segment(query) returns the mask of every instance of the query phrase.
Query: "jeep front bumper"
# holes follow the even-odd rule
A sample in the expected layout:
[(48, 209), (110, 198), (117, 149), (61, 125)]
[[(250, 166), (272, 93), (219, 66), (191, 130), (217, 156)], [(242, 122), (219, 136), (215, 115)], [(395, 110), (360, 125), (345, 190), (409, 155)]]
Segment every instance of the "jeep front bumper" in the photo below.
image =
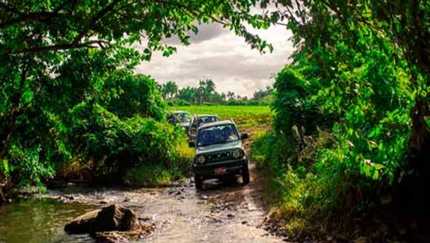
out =
[[(224, 175), (233, 174), (239, 174), (248, 162), (246, 158), (240, 158), (242, 159), (234, 160), (222, 161), (205, 164), (198, 164), (194, 163), (193, 166), (193, 171), (195, 175), (202, 176), (206, 178), (212, 178), (219, 177)], [(221, 174), (217, 174), (215, 170), (222, 168), (225, 172), (226, 173)]]

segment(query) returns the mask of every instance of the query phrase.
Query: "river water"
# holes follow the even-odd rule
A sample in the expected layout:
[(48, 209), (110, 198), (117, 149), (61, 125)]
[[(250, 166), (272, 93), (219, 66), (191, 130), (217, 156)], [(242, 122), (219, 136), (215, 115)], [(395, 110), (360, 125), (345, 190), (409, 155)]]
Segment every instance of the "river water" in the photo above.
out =
[(75, 217), (90, 210), (94, 209), (94, 206), (71, 202), (72, 203), (64, 203), (58, 200), (47, 198), (33, 199), (19, 199), (8, 205), (0, 206), (0, 242), (15, 243), (43, 243), (66, 242), (93, 242), (89, 236), (85, 235), (67, 235), (63, 230), (64, 224)]
[(283, 242), (281, 238), (273, 236), (260, 227), (267, 212), (266, 195), (259, 176), (255, 172), (255, 168), (251, 164), (251, 184), (244, 186), (235, 181), (226, 183), (214, 180), (205, 183), (202, 191), (196, 191), (191, 178), (175, 187), (160, 189), (108, 189), (100, 188), (96, 189), (73, 187), (57, 191), (53, 190), (36, 198), (19, 200), (5, 206), (0, 207), (0, 242), (15, 243), (26, 242), (30, 243), (73, 242), (94, 242), (88, 235), (67, 235), (63, 230), (64, 225), (73, 218), (93, 209), (116, 203), (134, 210), (140, 220), (155, 224), (155, 231), (145, 238), (140, 239), (136, 242), (175, 243), (203, 242), (218, 243), (237, 242), (256, 243)]

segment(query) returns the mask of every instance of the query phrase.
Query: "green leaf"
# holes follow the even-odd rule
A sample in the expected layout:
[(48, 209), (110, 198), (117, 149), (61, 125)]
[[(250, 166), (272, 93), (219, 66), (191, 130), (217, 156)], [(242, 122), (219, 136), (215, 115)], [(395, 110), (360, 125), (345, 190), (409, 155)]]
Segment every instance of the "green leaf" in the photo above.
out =
[(1, 169), (4, 169), (5, 174), (8, 175), (10, 172), (9, 164), (7, 159), (3, 159), (1, 164), (2, 166), (2, 168), (0, 168)]
[(385, 168), (385, 166), (381, 164), (374, 164), (373, 166), (376, 170), (380, 170), (384, 168)]
[(379, 171), (378, 170), (374, 170), (373, 173), (372, 178), (373, 180), (377, 180), (379, 177)]

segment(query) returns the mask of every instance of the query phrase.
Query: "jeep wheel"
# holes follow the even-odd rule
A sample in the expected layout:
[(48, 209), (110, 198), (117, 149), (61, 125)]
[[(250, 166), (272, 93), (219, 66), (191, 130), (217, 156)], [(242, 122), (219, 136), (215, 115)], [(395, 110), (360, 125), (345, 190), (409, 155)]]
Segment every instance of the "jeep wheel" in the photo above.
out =
[(203, 181), (200, 177), (201, 176), (196, 175), (194, 176), (195, 188), (198, 189), (202, 189), (202, 185)]
[(245, 185), (249, 184), (250, 180), (250, 178), (248, 164), (246, 164), (243, 166), (242, 173), (242, 180), (244, 185)]

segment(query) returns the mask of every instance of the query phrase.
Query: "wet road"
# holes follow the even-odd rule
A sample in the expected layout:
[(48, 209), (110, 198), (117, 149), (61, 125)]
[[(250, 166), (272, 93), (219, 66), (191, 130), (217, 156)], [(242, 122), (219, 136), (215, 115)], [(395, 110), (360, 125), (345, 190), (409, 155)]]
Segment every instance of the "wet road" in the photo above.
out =
[(255, 166), (250, 164), (251, 180), (250, 185), (242, 186), (240, 180), (224, 182), (216, 180), (205, 181), (203, 190), (195, 191), (194, 182), (190, 179), (186, 180), (176, 187), (160, 189), (139, 189), (129, 190), (117, 189), (96, 190), (77, 188), (59, 191), (52, 191), (43, 197), (61, 198), (86, 204), (103, 206), (115, 203), (131, 208), (136, 212), (140, 220), (155, 224), (155, 231), (145, 238), (139, 240), (138, 242), (168, 243), (173, 242), (181, 243), (200, 242), (222, 243), (235, 242), (259, 243), (272, 242), (283, 242), (281, 238), (274, 237), (260, 227), (267, 212), (267, 208), (262, 180), (255, 171)]

